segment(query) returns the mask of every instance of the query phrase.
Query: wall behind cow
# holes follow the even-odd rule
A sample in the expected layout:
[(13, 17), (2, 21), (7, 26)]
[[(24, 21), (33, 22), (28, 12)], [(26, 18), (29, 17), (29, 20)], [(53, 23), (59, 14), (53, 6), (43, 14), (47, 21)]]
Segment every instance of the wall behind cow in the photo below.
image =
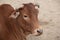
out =
[(40, 5), (39, 12), (39, 16), (38, 16), (40, 24), (42, 25), (43, 29), (44, 30), (43, 35), (39, 36), (35, 37), (37, 36), (33, 36), (31, 35), (26, 38), (29, 40), (60, 40), (60, 0), (0, 0), (0, 4), (6, 3), (11, 4), (14, 8), (18, 8), (22, 3), (30, 3), (28, 2), (36, 3)]

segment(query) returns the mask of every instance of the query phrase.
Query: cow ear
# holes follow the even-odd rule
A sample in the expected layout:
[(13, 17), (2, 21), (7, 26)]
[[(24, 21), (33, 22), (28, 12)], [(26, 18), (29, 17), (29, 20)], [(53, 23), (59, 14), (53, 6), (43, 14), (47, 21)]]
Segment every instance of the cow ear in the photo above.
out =
[(9, 18), (13, 18), (16, 19), (20, 14), (20, 13), (15, 11), (13, 12), (12, 12), (10, 16), (9, 17)]

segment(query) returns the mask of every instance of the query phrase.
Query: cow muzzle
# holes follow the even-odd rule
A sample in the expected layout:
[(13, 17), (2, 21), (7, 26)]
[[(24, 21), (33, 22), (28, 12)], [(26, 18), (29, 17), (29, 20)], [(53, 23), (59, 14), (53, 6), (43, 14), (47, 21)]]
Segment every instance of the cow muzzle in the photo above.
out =
[(43, 30), (41, 29), (39, 30), (37, 30), (37, 35), (35, 36), (38, 36), (42, 34), (43, 32)]
[(40, 28), (35, 29), (33, 35), (38, 36), (40, 36), (43, 32), (43, 31), (42, 27), (38, 27)]

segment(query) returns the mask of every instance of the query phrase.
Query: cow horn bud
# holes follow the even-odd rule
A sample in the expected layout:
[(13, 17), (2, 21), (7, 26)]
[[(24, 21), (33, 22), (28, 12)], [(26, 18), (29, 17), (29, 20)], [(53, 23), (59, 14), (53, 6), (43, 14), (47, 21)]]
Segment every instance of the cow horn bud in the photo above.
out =
[(40, 6), (36, 4), (35, 7), (37, 10)]

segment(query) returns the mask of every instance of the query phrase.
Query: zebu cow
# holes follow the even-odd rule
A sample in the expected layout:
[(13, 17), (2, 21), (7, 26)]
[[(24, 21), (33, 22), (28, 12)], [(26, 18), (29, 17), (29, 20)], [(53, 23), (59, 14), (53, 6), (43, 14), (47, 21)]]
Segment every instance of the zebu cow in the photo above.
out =
[(30, 34), (39, 35), (43, 34), (42, 33), (42, 26), (41, 28), (38, 22), (38, 16), (37, 18), (38, 14), (38, 9), (36, 9), (36, 5), (32, 4), (33, 3), (29, 3), (27, 4), (23, 4), (23, 7), (19, 8), (16, 10), (14, 10), (14, 9), (11, 5), (7, 4), (0, 5), (0, 40), (26, 40), (26, 36)]

